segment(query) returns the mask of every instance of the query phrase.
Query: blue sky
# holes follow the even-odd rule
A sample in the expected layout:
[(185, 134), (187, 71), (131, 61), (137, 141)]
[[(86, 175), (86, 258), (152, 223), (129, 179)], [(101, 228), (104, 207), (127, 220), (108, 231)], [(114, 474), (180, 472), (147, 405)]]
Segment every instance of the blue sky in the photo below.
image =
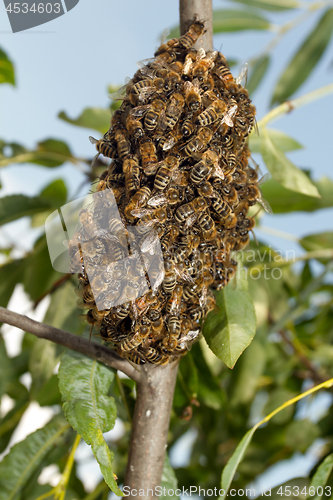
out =
[[(77, 117), (86, 106), (104, 107), (108, 104), (107, 89), (108, 84), (123, 84), (126, 77), (132, 75), (137, 69), (136, 62), (151, 56), (159, 42), (159, 37), (165, 28), (174, 26), (178, 20), (178, 0), (149, 0), (117, 2), (113, 0), (100, 0), (94, 3), (88, 0), (80, 0), (79, 4), (67, 14), (49, 23), (25, 32), (12, 34), (3, 4), (0, 4), (0, 46), (16, 64), (17, 86), (0, 85), (0, 138), (23, 143), (26, 147), (33, 147), (36, 141), (51, 137), (66, 140), (78, 156), (94, 155), (94, 150), (88, 139), (91, 131), (73, 127), (58, 119), (57, 115), (60, 110), (65, 110), (70, 117)], [(302, 150), (293, 152), (288, 156), (299, 166), (312, 169), (315, 178), (331, 174), (332, 157), (331, 146), (333, 96), (328, 96), (288, 115), (271, 125), (296, 138), (306, 147)], [(74, 167), (67, 165), (56, 169), (47, 169), (30, 165), (23, 165), (2, 169), (0, 176), (3, 188), (0, 194), (21, 193), (33, 195), (54, 178), (64, 177), (73, 192), (83, 177)], [(293, 53), (320, 16), (318, 12), (287, 35), (275, 50), (270, 73), (253, 97), (259, 119), (266, 114), (272, 89), (280, 73)], [(244, 32), (220, 34), (214, 38), (214, 46), (228, 57), (236, 58), (242, 64), (259, 52), (275, 36), (270, 32)], [(264, 225), (288, 232), (298, 236), (328, 230), (331, 226), (332, 208), (315, 214), (299, 213), (291, 215), (264, 216)], [(315, 72), (295, 95), (301, 95), (331, 82), (333, 73), (332, 41)], [(277, 13), (265, 13), (267, 17), (279, 25), (289, 21), (297, 14), (292, 11)], [(298, 247), (288, 242), (258, 232), (260, 236), (282, 250)], [(241, 4), (218, 0), (213, 0), (214, 8), (242, 8)], [(21, 222), (7, 226), (6, 231), (14, 237), (21, 228)], [(264, 170), (261, 158), (256, 156)], [(34, 232), (26, 241), (33, 239)]]

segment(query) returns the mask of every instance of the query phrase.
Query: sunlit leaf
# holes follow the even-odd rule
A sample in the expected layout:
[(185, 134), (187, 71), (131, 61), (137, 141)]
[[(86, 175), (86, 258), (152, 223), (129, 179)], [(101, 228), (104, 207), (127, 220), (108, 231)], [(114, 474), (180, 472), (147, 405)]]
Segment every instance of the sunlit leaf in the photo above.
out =
[(285, 187), (290, 190), (302, 193), (308, 196), (318, 197), (319, 199), (320, 196), (316, 187), (311, 181), (307, 175), (299, 169), (284, 155), (283, 151), (277, 148), (267, 133), (265, 128), (261, 135), (261, 153), (268, 169), (274, 178), (278, 181)]
[(59, 440), (69, 427), (62, 416), (57, 416), (50, 421), (45, 427), (31, 434), (23, 441), (15, 445), (0, 465), (0, 500), (15, 500), (19, 498), (20, 492), (32, 474), (40, 465), (48, 453), (52, 450)]
[[(311, 251), (323, 249), (333, 249), (333, 232), (323, 232), (325, 233), (320, 233), (309, 235), (299, 240), (300, 245), (306, 250), (311, 252)], [(321, 258), (317, 260), (319, 260), (323, 263), (327, 263), (330, 259)]]
[[(284, 152), (285, 152), (301, 149), (304, 147), (297, 141), (280, 130), (278, 130), (267, 128), (266, 132), (276, 148)], [(260, 134), (259, 137), (255, 131), (250, 135), (249, 145), (252, 152), (260, 153), (261, 143), (261, 138)]]
[(213, 33), (247, 30), (266, 30), (270, 28), (270, 22), (262, 16), (251, 11), (226, 9), (224, 10), (218, 10), (213, 12)]
[(261, 187), (263, 195), (269, 202), (272, 208), (274, 213), (284, 213), (298, 211), (312, 212), (316, 210), (333, 206), (333, 181), (327, 177), (323, 177), (318, 181), (312, 181), (317, 188), (321, 198), (309, 197), (303, 194), (295, 192), (285, 188), (276, 181), (272, 179), (264, 183)]
[(237, 447), (231, 458), (228, 462), (226, 466), (224, 467), (221, 479), (221, 488), (225, 493), (219, 497), (219, 500), (224, 500), (227, 496), (228, 491), (237, 469), (239, 464), (243, 458), (246, 452), (247, 448), (251, 441), (253, 435), (256, 429), (254, 427), (247, 432)]
[(69, 118), (67, 114), (63, 111), (59, 113), (58, 117), (63, 120), (73, 125), (90, 129), (96, 130), (103, 134), (108, 130), (110, 126), (111, 114), (110, 109), (106, 108), (85, 108), (79, 117), (75, 119)]
[(296, 0), (232, 0), (235, 2), (245, 4), (245, 5), (259, 8), (264, 9), (268, 11), (280, 11), (294, 9), (299, 7), (302, 5)]
[(49, 201), (53, 208), (57, 208), (61, 206), (66, 203), (67, 199), (67, 189), (65, 184), (62, 179), (58, 179), (53, 181), (48, 185), (39, 193), (39, 197), (44, 198)]
[(65, 416), (72, 426), (84, 439), (91, 447), (105, 480), (110, 488), (118, 495), (122, 495), (116, 483), (112, 469), (113, 454), (104, 440), (103, 433), (112, 429), (116, 419), (116, 405), (114, 399), (106, 396), (115, 374), (107, 367), (76, 352), (67, 352), (62, 357), (59, 370), (59, 386), (62, 397)]
[(250, 76), (246, 86), (250, 95), (254, 92), (261, 82), (266, 73), (270, 63), (270, 59), (268, 55), (265, 55), (256, 60), (255, 64), (251, 67), (250, 72)]
[(45, 235), (44, 233), (36, 242), (32, 251), (26, 259), (26, 266), (22, 277), (25, 290), (30, 296), (33, 301), (38, 300), (42, 294), (49, 290), (57, 280), (64, 276), (63, 274), (56, 271), (52, 268)]
[[(318, 467), (312, 479), (310, 487), (311, 487), (311, 494), (313, 490), (315, 492), (320, 492), (320, 487), (324, 488), (326, 485), (331, 474), (333, 467), (333, 454), (329, 454), (324, 460)], [(324, 496), (319, 494), (311, 495), (309, 489), (309, 494), (307, 498), (311, 498), (315, 500), (320, 500)]]
[(212, 311), (205, 321), (203, 328), (203, 334), (209, 347), (219, 359), (221, 359), (229, 368), (233, 368), (237, 360), (244, 350), (251, 342), (255, 334), (256, 328), (256, 321), (255, 312), (251, 296), (248, 291), (237, 288), (235, 290), (230, 284), (215, 294), (218, 312)]
[(5, 52), (0, 49), (0, 84), (3, 83), (8, 83), (14, 85), (15, 85), (15, 79), (13, 63), (11, 62)]
[(333, 27), (333, 9), (331, 8), (325, 12), (313, 30), (300, 47), (282, 74), (274, 90), (272, 100), (272, 104), (276, 103), (280, 103), (289, 98), (303, 83), (308, 77), (321, 58), (331, 38)]
[(0, 198), (0, 225), (6, 224), (10, 222), (26, 216), (31, 216), (35, 214), (43, 211), (47, 208), (51, 207), (51, 203), (47, 199), (40, 197), (30, 197), (23, 195), (11, 195)]
[(0, 306), (6, 307), (17, 283), (21, 283), (24, 271), (26, 264), (26, 259), (19, 259), (0, 265)]

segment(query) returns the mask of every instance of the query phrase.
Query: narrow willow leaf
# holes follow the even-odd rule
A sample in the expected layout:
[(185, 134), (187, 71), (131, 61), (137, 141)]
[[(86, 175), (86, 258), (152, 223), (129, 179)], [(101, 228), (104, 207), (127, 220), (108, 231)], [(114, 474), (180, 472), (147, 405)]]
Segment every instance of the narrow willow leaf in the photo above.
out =
[(6, 346), (5, 342), (1, 334), (0, 337), (0, 400), (2, 395), (6, 393), (6, 390), (8, 382), (11, 377), (12, 371), (11, 363), (7, 353)]
[(251, 440), (256, 428), (254, 427), (247, 432), (237, 447), (231, 458), (229, 460), (223, 471), (221, 481), (221, 488), (224, 492), (219, 498), (219, 500), (223, 500), (227, 497), (228, 491), (237, 469), (239, 464), (243, 458), (247, 449), (248, 445), (250, 444)]
[[(304, 147), (300, 143), (293, 138), (289, 136), (282, 131), (269, 128), (266, 128), (266, 132), (277, 149), (279, 149), (284, 152), (285, 152), (301, 149)], [(261, 138), (260, 134), (259, 137), (255, 131), (250, 135), (249, 146), (252, 152), (260, 153), (261, 143)]]
[(330, 40), (333, 29), (333, 8), (326, 11), (318, 23), (294, 56), (282, 74), (274, 90), (272, 100), (272, 104), (277, 103), (281, 103), (290, 97), (303, 83), (308, 77), (321, 58)]
[(0, 84), (3, 83), (8, 83), (14, 85), (15, 85), (15, 81), (14, 68), (12, 63), (9, 59), (5, 52), (0, 49)]
[(51, 420), (45, 427), (31, 434), (23, 441), (15, 445), (5, 457), (0, 466), (0, 500), (15, 500), (19, 498), (20, 492), (27, 482), (32, 474), (39, 466), (48, 454), (54, 447), (65, 432), (70, 429), (63, 417), (58, 416)]
[(31, 216), (37, 213), (44, 211), (51, 206), (50, 202), (44, 198), (38, 197), (30, 197), (23, 195), (10, 195), (4, 197), (0, 199), (0, 225), (3, 225), (23, 217), (27, 216)]
[(256, 319), (255, 312), (251, 296), (248, 291), (238, 288), (236, 289), (230, 284), (216, 293), (216, 302), (219, 312), (212, 311), (208, 316), (203, 327), (203, 334), (208, 345), (215, 355), (225, 363), (229, 368), (233, 368), (237, 360), (247, 346), (251, 343), (256, 331)]
[[(315, 492), (317, 492), (319, 487), (325, 488), (333, 468), (333, 454), (329, 454), (324, 460), (318, 467), (312, 479), (310, 487), (312, 487)], [(310, 498), (314, 500), (320, 500), (324, 496), (316, 494), (315, 496), (309, 494), (307, 498)]]
[(81, 114), (78, 118), (74, 119), (69, 118), (65, 112), (63, 111), (59, 113), (58, 117), (63, 120), (73, 125), (86, 128), (91, 129), (97, 130), (103, 134), (109, 129), (110, 125), (110, 110), (107, 108), (85, 108)]
[(20, 259), (0, 265), (0, 307), (6, 307), (15, 288), (16, 284), (21, 283), (23, 274), (26, 267), (26, 259)]
[(314, 184), (317, 188), (321, 198), (308, 197), (308, 196), (286, 189), (280, 184), (273, 179), (270, 180), (261, 186), (261, 188), (264, 198), (268, 200), (272, 208), (274, 213), (286, 213), (296, 211), (301, 211), (312, 212), (316, 210), (331, 207), (333, 206), (333, 181), (327, 177), (323, 177), (318, 181), (314, 181)]
[(260, 8), (269, 11), (280, 11), (293, 9), (297, 8), (301, 6), (300, 2), (296, 0), (232, 0), (235, 2), (245, 4), (245, 5)]
[(250, 77), (247, 83), (247, 88), (250, 95), (254, 92), (261, 82), (266, 73), (270, 63), (270, 58), (266, 55), (258, 59), (255, 63), (250, 70)]
[(163, 470), (162, 474), (161, 487), (163, 491), (165, 487), (166, 494), (164, 496), (164, 491), (162, 495), (159, 496), (162, 498), (170, 498), (177, 499), (180, 497), (176, 495), (168, 495), (168, 490), (172, 490), (175, 491), (178, 487), (178, 482), (174, 470), (171, 465), (169, 459), (168, 455), (166, 454), (164, 462)]
[(114, 373), (107, 367), (76, 352), (67, 352), (62, 357), (58, 374), (60, 391), (62, 395), (64, 413), (67, 419), (73, 427), (91, 447), (106, 482), (113, 492), (121, 497), (122, 493), (119, 489), (113, 475), (112, 468), (113, 455), (103, 438), (103, 433), (112, 429), (116, 420), (116, 405), (114, 399), (107, 396), (110, 385), (114, 378)]
[[(312, 251), (324, 249), (333, 249), (333, 232), (325, 232), (309, 235), (299, 240), (300, 245), (306, 250), (310, 252)], [(317, 258), (321, 263), (326, 264), (329, 262), (330, 258)]]
[(39, 193), (39, 197), (44, 198), (51, 204), (53, 208), (58, 208), (66, 203), (67, 199), (67, 189), (65, 184), (62, 179), (58, 179), (53, 181), (49, 184)]
[(318, 197), (319, 199), (320, 196), (316, 187), (311, 181), (307, 175), (299, 169), (285, 156), (283, 152), (275, 146), (264, 128), (261, 135), (261, 153), (267, 167), (273, 177), (285, 187), (290, 190), (302, 193), (308, 196)]
[(271, 27), (269, 21), (263, 17), (250, 11), (224, 9), (226, 10), (218, 10), (213, 12), (213, 33), (247, 30), (267, 30)]
[(51, 263), (46, 241), (45, 233), (36, 242), (32, 251), (26, 259), (26, 264), (24, 274), (21, 278), (23, 282), (25, 290), (34, 301), (40, 298), (42, 294), (48, 291), (58, 279), (64, 276), (53, 269)]

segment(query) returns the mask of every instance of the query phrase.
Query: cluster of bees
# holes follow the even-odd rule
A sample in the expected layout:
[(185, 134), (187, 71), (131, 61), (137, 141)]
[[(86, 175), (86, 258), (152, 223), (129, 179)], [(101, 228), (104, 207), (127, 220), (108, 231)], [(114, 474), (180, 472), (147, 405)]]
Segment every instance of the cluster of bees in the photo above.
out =
[[(80, 248), (72, 244), (73, 271), (79, 271), (81, 305), (88, 309), (87, 320), (99, 330), (99, 335), (123, 357), (137, 364), (151, 363), (162, 364), (175, 360), (186, 353), (191, 343), (200, 337), (200, 323), (215, 306), (215, 298), (210, 289), (222, 289), (236, 272), (237, 263), (232, 257), (232, 252), (243, 248), (249, 243), (249, 233), (254, 226), (254, 219), (247, 216), (248, 208), (258, 202), (268, 209), (261, 197), (257, 170), (249, 165), (250, 153), (246, 140), (255, 123), (255, 108), (249, 99), (248, 92), (241, 84), (243, 75), (234, 79), (225, 58), (220, 52), (192, 48), (204, 32), (204, 23), (196, 20), (185, 35), (162, 44), (155, 53), (155, 57), (139, 64), (140, 68), (120, 92), (110, 97), (122, 101), (120, 108), (113, 114), (110, 128), (101, 140), (89, 138), (96, 146), (98, 153), (112, 159), (108, 169), (100, 176), (96, 195), (112, 190), (119, 216), (115, 217), (111, 203), (81, 211)], [(95, 274), (87, 274), (87, 263), (92, 253), (96, 256), (90, 267), (96, 270)], [(94, 247), (95, 251), (84, 249), (84, 245)], [(151, 286), (146, 288), (148, 274)], [(156, 259), (161, 249), (162, 259)], [(113, 236), (102, 237), (109, 231)], [(97, 270), (102, 266), (104, 274)], [(136, 230), (135, 238), (131, 228)]]

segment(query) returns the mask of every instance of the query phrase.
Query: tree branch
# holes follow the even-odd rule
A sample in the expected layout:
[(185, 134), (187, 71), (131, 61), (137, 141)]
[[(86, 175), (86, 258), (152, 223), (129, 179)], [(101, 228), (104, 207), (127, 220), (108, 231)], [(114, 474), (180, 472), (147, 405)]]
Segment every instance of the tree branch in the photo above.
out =
[(102, 363), (114, 369), (119, 370), (137, 382), (140, 380), (140, 371), (137, 370), (124, 359), (120, 357), (108, 347), (89, 341), (83, 338), (57, 328), (38, 322), (27, 317), (11, 311), (0, 306), (0, 322), (15, 326), (36, 336), (50, 341), (81, 353)]
[(193, 47), (198, 48), (203, 47), (207, 51), (213, 51), (213, 23), (212, 0), (180, 0), (179, 6), (180, 14), (180, 31), (181, 35), (185, 34), (189, 27), (195, 19), (196, 17), (205, 23), (206, 32)]
[[(145, 495), (140, 495), (141, 498), (150, 499), (156, 498), (156, 487), (161, 485), (161, 480), (167, 444), (167, 439), (174, 392), (178, 368), (178, 362), (163, 366), (156, 366), (148, 364), (141, 367), (141, 378), (137, 385), (137, 396), (134, 413), (128, 460), (124, 483), (124, 487), (130, 488), (127, 497), (135, 499), (139, 490), (143, 490)], [(200, 39), (199, 47), (203, 47), (206, 51), (212, 50), (212, 0), (180, 0), (180, 30), (182, 36), (196, 17), (205, 22), (206, 34)], [(132, 490), (136, 490), (136, 494), (131, 495)]]

